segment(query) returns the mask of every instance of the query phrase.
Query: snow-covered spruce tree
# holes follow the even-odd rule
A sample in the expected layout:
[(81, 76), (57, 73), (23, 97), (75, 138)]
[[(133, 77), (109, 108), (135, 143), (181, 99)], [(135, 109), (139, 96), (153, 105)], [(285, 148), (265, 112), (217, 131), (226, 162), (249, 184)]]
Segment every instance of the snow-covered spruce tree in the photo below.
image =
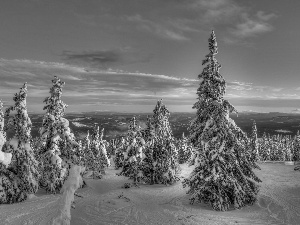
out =
[(106, 148), (107, 146), (106, 142), (103, 138), (104, 129), (101, 130), (101, 134), (99, 131), (99, 125), (98, 127), (95, 123), (93, 130), (93, 132), (91, 136), (91, 142), (90, 147), (92, 152), (94, 156), (93, 168), (93, 176), (99, 177), (100, 178), (101, 177), (101, 173), (104, 173), (104, 169), (105, 167), (110, 165), (110, 162), (107, 156)]
[(266, 133), (264, 132), (262, 137), (259, 141), (259, 157), (261, 161), (271, 160), (270, 159), (270, 151), (268, 139)]
[(6, 167), (11, 163), (12, 153), (6, 153), (3, 147), (4, 145), (5, 147), (6, 139), (6, 133), (4, 130), (4, 114), (2, 110), (3, 106), (3, 104), (1, 100), (0, 101), (0, 204), (7, 203), (11, 203), (20, 202), (26, 199), (27, 196), (25, 192), (21, 189), (20, 189), (18, 185), (22, 182), (18, 176), (13, 172)]
[(141, 128), (137, 125), (135, 116), (130, 121), (126, 138), (129, 140), (129, 145), (128, 145), (125, 153), (124, 154), (124, 160), (122, 170), (118, 175), (122, 175), (130, 178), (133, 179), (134, 183), (136, 184), (142, 180), (143, 175), (142, 170), (143, 150), (145, 143), (144, 139), (142, 137)]
[(37, 169), (39, 165), (34, 156), (34, 153), (31, 147), (31, 128), (32, 124), (27, 112), (26, 100), (27, 94), (27, 84), (25, 83), (18, 93), (17, 92), (13, 98), (15, 104), (7, 108), (4, 114), (9, 118), (5, 128), (5, 130), (13, 129), (15, 132), (13, 138), (9, 140), (6, 144), (6, 152), (12, 153), (12, 159), (11, 163), (8, 168), (18, 179), (14, 180), (17, 184), (19, 189), (23, 192), (23, 197), (16, 201), (21, 201), (25, 199), (28, 194), (33, 194), (37, 192), (39, 186), (38, 183), (40, 175)]
[(99, 166), (96, 160), (96, 158), (93, 152), (93, 150), (90, 143), (91, 143), (90, 139), (89, 138), (89, 133), (88, 131), (87, 135), (84, 140), (84, 164), (86, 168), (85, 172), (88, 173), (89, 170), (91, 172), (91, 176), (94, 180), (94, 178), (102, 178), (102, 174), (101, 176), (100, 172), (96, 172)]
[(209, 53), (205, 58), (202, 63), (205, 67), (202, 73), (198, 76), (200, 80), (200, 85), (197, 91), (198, 100), (192, 108), (197, 109), (196, 117), (190, 123), (189, 129), (191, 142), (198, 151), (194, 169), (188, 178), (183, 181), (183, 187), (189, 187), (187, 193), (191, 195), (190, 201), (192, 204), (196, 201), (207, 203), (211, 205), (214, 210), (228, 210), (231, 204), (236, 208), (240, 208), (247, 204), (253, 204), (257, 199), (257, 195), (259, 188), (257, 182), (261, 182), (259, 178), (254, 174), (253, 169), (259, 168), (251, 158), (251, 152), (248, 151), (248, 139), (244, 132), (236, 126), (235, 122), (229, 118), (229, 112), (235, 111), (234, 107), (226, 100), (223, 98), (227, 84), (219, 72), (221, 66), (217, 61), (215, 57), (218, 51), (215, 33), (212, 31), (209, 41)]
[(88, 161), (87, 156), (90, 150), (90, 142), (89, 135), (89, 131), (88, 129), (87, 134), (83, 140), (82, 143), (82, 152), (83, 158), (82, 156), (82, 161), (85, 167), (87, 167), (87, 165)]
[(52, 86), (50, 89), (50, 97), (46, 97), (44, 101), (45, 105), (43, 109), (46, 110), (46, 114), (44, 115), (42, 127), (40, 130), (41, 142), (42, 153), (41, 160), (43, 170), (40, 184), (45, 188), (47, 192), (56, 193), (62, 186), (64, 181), (67, 177), (69, 167), (73, 164), (79, 164), (78, 157), (76, 153), (78, 146), (74, 136), (69, 127), (69, 122), (67, 119), (63, 118), (65, 110), (67, 106), (61, 99), (62, 93), (62, 89), (65, 84), (56, 75), (52, 81)]
[(253, 120), (252, 131), (251, 129), (250, 140), (250, 149), (252, 152), (252, 156), (254, 161), (258, 161), (259, 159), (258, 142), (257, 133), (257, 129), (255, 120)]
[(290, 140), (290, 136), (288, 135), (287, 134), (284, 138), (283, 136), (282, 143), (284, 155), (284, 160), (287, 161), (292, 161), (292, 141)]
[(152, 119), (150, 116), (147, 116), (146, 124), (146, 128), (145, 128), (141, 131), (143, 139), (144, 139), (146, 143), (147, 142), (152, 139), (155, 135), (155, 131), (153, 126)]
[(295, 161), (300, 161), (300, 134), (298, 130), (297, 133), (294, 138), (293, 141), (292, 156), (292, 160)]
[(100, 156), (100, 160), (103, 168), (106, 167), (110, 166), (110, 161), (107, 153), (107, 149), (109, 146), (109, 142), (104, 139), (103, 140), (104, 134), (104, 128), (102, 128), (101, 131), (99, 138), (99, 144)]
[(187, 136), (186, 138), (183, 132), (182, 137), (182, 138), (178, 140), (178, 160), (179, 164), (182, 164), (188, 162), (192, 159), (193, 155), (193, 149), (191, 143), (189, 143)]
[(127, 148), (126, 146), (124, 137), (120, 137), (122, 138), (120, 140), (116, 139), (115, 144), (115, 157), (113, 158), (116, 170), (123, 167), (125, 158), (124, 154), (125, 154)]
[(159, 100), (153, 111), (153, 114), (151, 122), (153, 131), (149, 131), (154, 134), (153, 135), (146, 144), (145, 149), (145, 156), (142, 167), (143, 173), (143, 178), (146, 183), (151, 184), (172, 184), (179, 180), (179, 176), (180, 168), (178, 162), (178, 151), (175, 145), (175, 142), (169, 122), (170, 113), (166, 106), (162, 102), (162, 100)]

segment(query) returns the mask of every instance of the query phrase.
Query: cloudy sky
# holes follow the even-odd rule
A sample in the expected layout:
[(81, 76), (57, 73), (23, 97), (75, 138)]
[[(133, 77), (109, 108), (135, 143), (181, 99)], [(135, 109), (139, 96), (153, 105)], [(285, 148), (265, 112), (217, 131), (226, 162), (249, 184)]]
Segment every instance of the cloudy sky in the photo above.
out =
[(192, 111), (192, 106), (196, 101), (196, 90), (199, 85), (198, 74), (202, 72), (201, 61), (208, 52), (208, 38), (213, 28), (217, 37), (219, 52), (217, 59), (222, 66), (220, 71), (227, 82), (226, 98), (240, 111), (250, 110), (264, 112), (274, 111), (287, 112), (300, 112), (300, 78), (299, 72), (300, 47), (298, 40), (300, 36), (299, 15), (300, 1), (294, 0), (162, 0), (28, 0), (24, 1), (10, 0), (2, 0), (0, 6), (0, 97), (6, 105), (11, 105), (13, 94), (17, 92), (24, 82), (28, 82), (28, 109), (33, 112), (42, 112), (44, 98), (48, 96), (53, 76), (57, 76), (66, 83), (63, 92), (63, 100), (68, 106), (67, 112), (79, 112), (86, 111), (151, 112), (160, 97), (171, 111)]

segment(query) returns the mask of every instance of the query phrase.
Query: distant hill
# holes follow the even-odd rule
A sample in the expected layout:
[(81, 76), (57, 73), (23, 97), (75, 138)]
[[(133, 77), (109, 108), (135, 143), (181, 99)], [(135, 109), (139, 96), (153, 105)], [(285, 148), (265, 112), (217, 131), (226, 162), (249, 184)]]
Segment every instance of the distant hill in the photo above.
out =
[[(150, 113), (136, 113), (138, 114), (130, 113), (100, 112), (86, 112), (84, 113), (69, 113), (64, 117), (69, 120), (71, 129), (77, 137), (83, 138), (86, 134), (88, 130), (92, 131), (92, 127), (96, 123), (105, 129), (104, 137), (109, 140), (118, 136), (126, 134), (129, 121), (134, 115), (142, 128), (145, 127), (145, 123), (148, 115), (153, 115)], [(256, 121), (258, 132), (258, 137), (261, 137), (264, 132), (269, 133), (272, 135), (277, 134), (282, 134), (295, 135), (300, 128), (300, 114), (290, 114), (274, 112), (270, 113), (241, 112), (237, 115), (235, 114), (229, 115), (243, 131), (249, 134), (251, 131), (253, 120)], [(187, 129), (191, 120), (195, 117), (196, 113), (171, 113), (170, 122), (173, 133), (176, 138), (180, 138), (183, 132), (188, 136), (188, 131)], [(29, 114), (33, 125), (32, 132), (32, 136), (34, 137), (38, 136), (38, 131), (42, 124), (42, 119), (44, 114)], [(12, 136), (12, 131), (8, 131), (8, 138)]]

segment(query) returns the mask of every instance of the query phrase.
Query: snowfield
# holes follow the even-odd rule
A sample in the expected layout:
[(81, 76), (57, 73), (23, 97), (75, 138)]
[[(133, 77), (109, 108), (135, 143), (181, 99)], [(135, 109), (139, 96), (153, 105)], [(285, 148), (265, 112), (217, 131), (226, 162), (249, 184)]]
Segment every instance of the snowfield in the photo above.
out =
[(292, 133), (292, 132), (288, 130), (278, 129), (280, 130), (275, 130), (275, 132), (284, 133)]
[(73, 122), (72, 120), (73, 125), (77, 127), (90, 127), (90, 126), (77, 122)]
[[(196, 203), (193, 205), (189, 205), (189, 196), (185, 194), (186, 190), (182, 186), (181, 181), (172, 186), (156, 185), (140, 185), (140, 187), (132, 187), (128, 189), (121, 188), (125, 182), (130, 182), (127, 178), (116, 175), (117, 171), (110, 167), (106, 170), (104, 178), (100, 180), (86, 179), (87, 187), (78, 190), (77, 193), (80, 197), (75, 196), (75, 209), (71, 207), (71, 225), (104, 225), (115, 224), (142, 225), (193, 224), (202, 225), (247, 224), (251, 225), (278, 224), (285, 224), (300, 225), (300, 172), (293, 170), (295, 166), (287, 166), (283, 164), (275, 163), (259, 164), (262, 170), (254, 170), (263, 181), (258, 197), (258, 202), (251, 206), (244, 207), (240, 210), (230, 210), (226, 212), (217, 212), (212, 210), (210, 206), (203, 204)], [(60, 210), (58, 206), (63, 196), (62, 194), (52, 195), (46, 194), (43, 190), (39, 190), (36, 196), (24, 202), (10, 205), (0, 205), (0, 224), (15, 225), (28, 224), (53, 224), (53, 221), (58, 214)], [(182, 165), (182, 177), (187, 177), (193, 168), (186, 165)]]

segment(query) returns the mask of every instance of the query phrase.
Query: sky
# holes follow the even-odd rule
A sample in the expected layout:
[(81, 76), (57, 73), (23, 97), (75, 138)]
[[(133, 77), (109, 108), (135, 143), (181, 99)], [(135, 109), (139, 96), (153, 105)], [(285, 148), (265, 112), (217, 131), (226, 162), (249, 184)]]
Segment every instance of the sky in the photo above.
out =
[(294, 0), (162, 0), (30, 0), (23, 1), (10, 0), (0, 0), (0, 97), (6, 107), (13, 104), (13, 96), (26, 81), (28, 85), (27, 107), (30, 112), (43, 113), (44, 100), (49, 94), (53, 77), (57, 76), (66, 83), (63, 92), (62, 100), (68, 105), (66, 112), (110, 111), (121, 112), (152, 112), (158, 99), (163, 99), (164, 103), (171, 112), (193, 112), (192, 106), (197, 100), (196, 90), (199, 86), (198, 74), (204, 69), (201, 63), (208, 51), (208, 39), (213, 29), (217, 38), (219, 52), (216, 58), (222, 66), (220, 72), (226, 81), (227, 86), (225, 98), (239, 111), (272, 112), (300, 113), (300, 77), (298, 73), (299, 68), (300, 48), (298, 41), (300, 34), (299, 24), (300, 18), (300, 1)]

